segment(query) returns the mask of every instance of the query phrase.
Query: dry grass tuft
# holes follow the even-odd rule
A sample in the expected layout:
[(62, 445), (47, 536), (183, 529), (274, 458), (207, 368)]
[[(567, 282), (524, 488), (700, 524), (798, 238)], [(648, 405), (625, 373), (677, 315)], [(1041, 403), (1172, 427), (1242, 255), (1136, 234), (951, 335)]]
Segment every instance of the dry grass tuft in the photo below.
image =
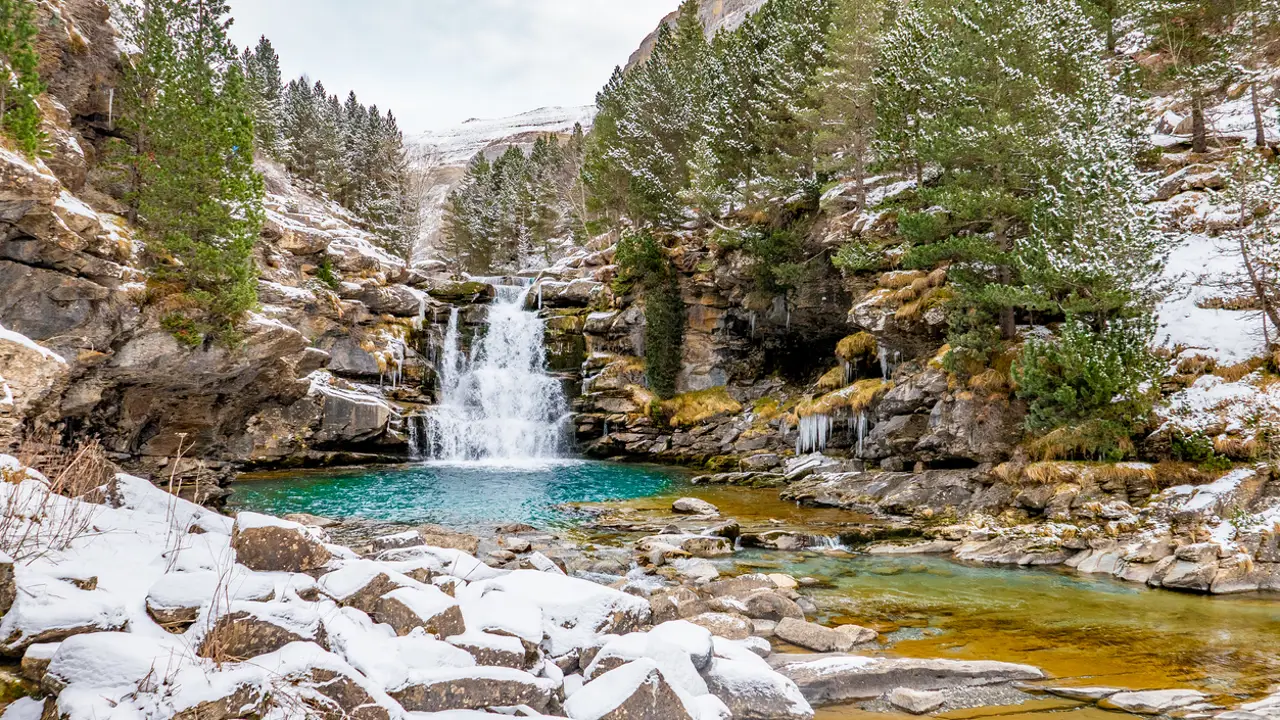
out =
[(837, 366), (826, 373), (821, 377), (817, 383), (817, 389), (824, 391), (830, 391), (838, 389), (844, 386), (846, 373), (844, 366)]
[(1097, 458), (1118, 450), (1122, 457), (1131, 455), (1135, 449), (1131, 439), (1127, 437), (1114, 437), (1094, 423), (1086, 423), (1076, 426), (1058, 428), (1038, 438), (1033, 438), (1025, 444), (1030, 455), (1044, 461)]
[(836, 415), (843, 412), (858, 413), (866, 410), (893, 387), (894, 383), (876, 379), (869, 379), (860, 381), (844, 388), (802, 403), (797, 408), (796, 413), (797, 417), (807, 417), (817, 415)]
[(948, 277), (948, 267), (941, 267), (931, 272), (927, 278), (929, 285), (936, 288), (943, 286), (946, 282)]
[(1157, 487), (1162, 489), (1179, 485), (1203, 485), (1213, 480), (1212, 475), (1201, 470), (1193, 463), (1177, 461), (1161, 461), (1154, 466), (1154, 481)]
[(1218, 366), (1211, 370), (1212, 374), (1223, 379), (1227, 382), (1237, 382), (1252, 373), (1266, 366), (1267, 362), (1267, 358), (1254, 358), (1249, 360), (1235, 365), (1227, 366)]
[(879, 282), (880, 287), (895, 290), (910, 286), (918, 279), (927, 278), (926, 273), (919, 271), (892, 271), (882, 275)]
[(836, 352), (837, 357), (851, 363), (861, 358), (868, 357), (876, 357), (879, 351), (878, 343), (875, 337), (868, 332), (861, 332), (842, 339), (837, 345)]
[(671, 427), (682, 427), (694, 425), (716, 416), (741, 413), (743, 406), (729, 395), (725, 387), (721, 386), (706, 390), (682, 394), (661, 403), (662, 410), (668, 416)]
[(1012, 380), (1007, 373), (994, 368), (990, 368), (970, 378), (967, 384), (970, 389), (991, 393), (1006, 392), (1012, 389)]
[(1023, 470), (1022, 477), (1031, 484), (1044, 485), (1056, 485), (1074, 481), (1079, 477), (1081, 470), (1079, 466), (1073, 463), (1053, 461), (1045, 461), (1028, 464)]
[(1258, 458), (1263, 445), (1257, 437), (1244, 438), (1225, 435), (1220, 435), (1213, 438), (1213, 445), (1215, 453), (1225, 456), (1233, 460), (1242, 461), (1254, 460)]
[(1095, 465), (1090, 467), (1089, 474), (1099, 485), (1113, 483), (1127, 485), (1136, 481), (1144, 481), (1156, 483), (1156, 467), (1145, 463), (1116, 463)]

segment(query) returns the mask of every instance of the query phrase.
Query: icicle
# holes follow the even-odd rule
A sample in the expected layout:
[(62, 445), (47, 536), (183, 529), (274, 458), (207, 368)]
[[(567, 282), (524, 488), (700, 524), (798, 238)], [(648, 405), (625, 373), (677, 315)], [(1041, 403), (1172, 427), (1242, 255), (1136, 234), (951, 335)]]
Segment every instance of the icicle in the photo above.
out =
[(114, 130), (114, 88), (110, 88), (108, 91), (109, 98), (108, 105), (109, 111), (108, 113), (109, 117), (108, 128)]
[(603, 437), (606, 438), (610, 435), (609, 422), (608, 418), (605, 417), (603, 427)]
[(890, 375), (890, 369), (888, 357), (888, 354), (885, 348), (880, 347), (878, 351), (878, 358), (882, 371), (882, 379), (888, 382)]
[(857, 421), (857, 436), (856, 457), (861, 458), (864, 453), (865, 441), (868, 430), (868, 418), (866, 412), (864, 411), (859, 413)]
[(750, 328), (751, 338), (754, 339), (756, 335), (756, 329), (757, 317), (756, 313), (752, 311), (749, 316), (750, 320)]
[(797, 456), (813, 452), (821, 452), (825, 450), (834, 424), (830, 415), (820, 414), (800, 418), (796, 447)]
[(543, 310), (543, 284), (539, 282), (538, 287), (538, 305), (537, 303), (538, 310)]
[(847, 386), (852, 383), (853, 377), (853, 367), (851, 363), (841, 358), (841, 366), (843, 373), (843, 384)]

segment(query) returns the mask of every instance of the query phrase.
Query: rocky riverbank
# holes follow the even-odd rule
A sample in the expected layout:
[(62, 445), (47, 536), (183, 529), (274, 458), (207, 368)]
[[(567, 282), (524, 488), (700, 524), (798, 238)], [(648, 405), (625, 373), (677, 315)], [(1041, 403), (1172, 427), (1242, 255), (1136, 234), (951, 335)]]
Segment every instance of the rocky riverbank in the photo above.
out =
[(609, 718), (792, 720), (814, 717), (814, 707), (857, 704), (869, 710), (924, 714), (971, 707), (1029, 703), (1048, 693), (1068, 707), (1089, 703), (1128, 713), (1241, 720), (1277, 717), (1275, 697), (1229, 711), (1202, 691), (1059, 687), (1039, 668), (1005, 662), (896, 658), (878, 651), (876, 630), (854, 624), (815, 624), (816, 609), (803, 590), (812, 580), (780, 573), (722, 576), (702, 560), (731, 554), (741, 527), (701, 500), (677, 500), (672, 527), (616, 549), (572, 541), (526, 526), (506, 526), (483, 538), (438, 528), (421, 528), (389, 534), (347, 534), (351, 547), (333, 543), (340, 527), (317, 517), (278, 519), (249, 512), (227, 518), (166, 493), (123, 473), (101, 487), (72, 489), (60, 475), (52, 480), (1, 455), (0, 501), (9, 509), (2, 537), (8, 552), (0, 566), (0, 652), (22, 664), (7, 686), (22, 697), (7, 708), (4, 718), (146, 717), (153, 718), (314, 717), (408, 718), (443, 711), (516, 709), (519, 714), (590, 720)]

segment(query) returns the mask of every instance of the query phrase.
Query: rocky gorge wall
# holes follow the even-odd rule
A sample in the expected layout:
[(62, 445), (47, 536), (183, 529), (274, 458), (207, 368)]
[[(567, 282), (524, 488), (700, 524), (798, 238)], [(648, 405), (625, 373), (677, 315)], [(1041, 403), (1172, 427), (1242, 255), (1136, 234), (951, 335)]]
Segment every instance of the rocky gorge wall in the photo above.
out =
[[(283, 169), (264, 159), (257, 164), (266, 181), (266, 221), (256, 253), (261, 307), (246, 320), (238, 347), (184, 347), (160, 323), (162, 312), (146, 288), (137, 229), (124, 218), (123, 186), (98, 162), (114, 135), (112, 89), (117, 81), (118, 38), (102, 0), (69, 0), (41, 5), (39, 46), (48, 94), (42, 98), (49, 155), (33, 162), (0, 148), (0, 348), (0, 448), (13, 448), (28, 439), (59, 442), (98, 436), (113, 459), (152, 478), (202, 485), (202, 500), (242, 469), (400, 460), (408, 456), (405, 417), (430, 402), (433, 373), (428, 359), (447, 318), (446, 301), (469, 303), (492, 295), (492, 288), (460, 288), (428, 262), (412, 270), (404, 260), (390, 255), (341, 208), (300, 188)], [(462, 314), (468, 328), (483, 322), (483, 311), (470, 309)]]

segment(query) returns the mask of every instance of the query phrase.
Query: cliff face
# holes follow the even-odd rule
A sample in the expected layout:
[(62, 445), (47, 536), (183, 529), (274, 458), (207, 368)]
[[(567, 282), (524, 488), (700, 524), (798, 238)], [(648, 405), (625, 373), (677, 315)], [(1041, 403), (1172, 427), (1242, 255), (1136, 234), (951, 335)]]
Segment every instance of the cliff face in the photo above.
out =
[(0, 303), (0, 448), (9, 448), (35, 435), (57, 440), (96, 434), (116, 461), (154, 477), (201, 480), (206, 490), (238, 468), (402, 458), (407, 450), (403, 416), (431, 399), (419, 391), (432, 369), (416, 348), (427, 345), (440, 304), (430, 293), (449, 295), (449, 283), (409, 269), (404, 261), (390, 255), (341, 208), (298, 189), (282, 169), (263, 159), (257, 165), (267, 182), (266, 221), (256, 253), (261, 307), (247, 318), (240, 347), (185, 347), (163, 328), (145, 283), (138, 232), (124, 217), (120, 188), (96, 162), (112, 133), (111, 100), (118, 58), (118, 40), (102, 0), (68, 0), (41, 4), (41, 70), (50, 92), (42, 99), (50, 156), (32, 161), (0, 148)]
[[(750, 15), (764, 5), (766, 0), (703, 0), (700, 7), (699, 16), (709, 38), (713, 38), (721, 29), (732, 30), (739, 26)], [(657, 38), (658, 29), (654, 30), (641, 44), (628, 60), (627, 70), (643, 62), (649, 57)], [(673, 25), (679, 18), (680, 14), (678, 10), (665, 17), (659, 27), (663, 25)]]

